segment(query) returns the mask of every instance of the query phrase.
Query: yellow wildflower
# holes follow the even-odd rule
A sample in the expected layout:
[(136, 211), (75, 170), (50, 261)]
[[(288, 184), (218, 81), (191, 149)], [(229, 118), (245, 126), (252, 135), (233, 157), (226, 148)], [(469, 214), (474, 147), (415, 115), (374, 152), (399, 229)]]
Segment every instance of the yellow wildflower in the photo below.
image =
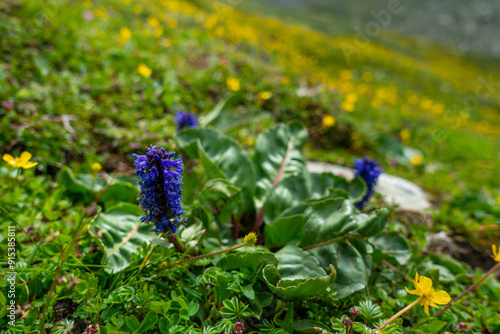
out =
[(500, 206), (500, 197), (496, 197), (498, 198), (495, 198), (495, 203)]
[(496, 262), (500, 262), (500, 247), (497, 252), (497, 248), (495, 244), (492, 245), (492, 250), (493, 254), (492, 257)]
[(149, 25), (154, 28), (158, 27), (160, 24), (159, 20), (157, 18), (153, 17), (149, 17), (148, 20), (147, 19)]
[(451, 299), (447, 292), (443, 290), (437, 291), (432, 287), (433, 283), (431, 279), (424, 276), (419, 276), (417, 272), (414, 282), (415, 290), (411, 290), (411, 291), (406, 288), (406, 290), (408, 293), (424, 297), (420, 302), (420, 306), (424, 306), (424, 310), (427, 315), (429, 315), (429, 306), (433, 307), (438, 308), (437, 304), (443, 305), (449, 303)]
[(228, 79), (227, 77), (226, 83), (229, 90), (234, 91), (239, 91), (240, 89), (240, 83), (239, 79), (233, 77), (229, 77)]
[(335, 118), (331, 115), (326, 115), (323, 117), (322, 124), (323, 128), (328, 128), (333, 127), (336, 123), (336, 122)]
[(346, 95), (345, 100), (346, 102), (350, 103), (354, 103), (356, 102), (358, 98), (356, 94), (352, 93), (350, 93)]
[(244, 244), (247, 246), (254, 246), (256, 244), (257, 240), (257, 235), (253, 232), (249, 232), (244, 238)]
[(152, 70), (150, 68), (143, 64), (142, 64), (138, 66), (138, 71), (142, 76), (146, 77), (150, 77)]
[(30, 160), (32, 156), (29, 152), (26, 151), (22, 153), (20, 157), (14, 157), (8, 154), (3, 155), (3, 160), (7, 162), (8, 165), (15, 168), (19, 168), (28, 169), (34, 167), (39, 163), (37, 162), (32, 162), (28, 161)]
[(272, 93), (269, 91), (263, 91), (258, 94), (259, 98), (263, 100), (266, 100), (272, 97)]
[(406, 141), (408, 140), (410, 136), (410, 132), (408, 130), (404, 129), (400, 131), (400, 137), (402, 141)]
[(341, 106), (343, 110), (350, 112), (354, 111), (355, 109), (354, 104), (350, 102), (343, 102)]
[(132, 36), (132, 32), (126, 27), (122, 27), (120, 30), (119, 44), (122, 45), (126, 43), (131, 37)]
[(93, 172), (94, 174), (99, 172), (100, 170), (101, 172), (102, 166), (98, 163), (96, 162), (91, 165), (92, 174)]
[(420, 165), (423, 161), (423, 159), (421, 155), (417, 155), (413, 156), (410, 160), (410, 163), (414, 165)]
[(173, 19), (169, 19), (167, 23), (170, 28), (176, 28), (178, 24), (177, 20)]

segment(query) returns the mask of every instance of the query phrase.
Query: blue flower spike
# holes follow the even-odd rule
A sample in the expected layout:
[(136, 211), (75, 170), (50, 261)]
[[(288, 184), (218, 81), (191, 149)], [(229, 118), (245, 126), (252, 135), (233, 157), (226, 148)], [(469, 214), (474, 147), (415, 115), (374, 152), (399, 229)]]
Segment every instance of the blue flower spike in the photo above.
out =
[(177, 112), (175, 118), (177, 127), (177, 131), (179, 131), (186, 128), (195, 128), (199, 126), (199, 123), (194, 114), (190, 112), (186, 112), (180, 111), (181, 112)]
[(359, 209), (363, 208), (375, 191), (374, 190), (377, 183), (379, 177), (383, 171), (376, 162), (372, 159), (365, 157), (361, 159), (354, 160), (355, 177), (360, 177), (364, 180), (368, 188), (366, 194), (360, 202), (356, 203), (356, 207)]
[(132, 154), (136, 158), (135, 163), (136, 169), (136, 173), (139, 177), (140, 192), (138, 200), (141, 207), (145, 213), (140, 222), (147, 223), (154, 223), (155, 227), (154, 231), (158, 234), (162, 233), (173, 234), (178, 231), (178, 226), (183, 223), (182, 216), (185, 212), (182, 208), (181, 202), (183, 198), (181, 186), (182, 184), (182, 159), (173, 159), (175, 152), (168, 153), (165, 148), (159, 148), (156, 146), (152, 146), (147, 149), (146, 155)]

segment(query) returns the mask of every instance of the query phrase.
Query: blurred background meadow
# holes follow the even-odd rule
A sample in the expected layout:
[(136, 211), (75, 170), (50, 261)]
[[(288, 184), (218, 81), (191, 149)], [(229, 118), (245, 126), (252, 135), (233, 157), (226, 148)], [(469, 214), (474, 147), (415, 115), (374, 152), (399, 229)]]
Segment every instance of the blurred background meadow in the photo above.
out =
[[(447, 236), (441, 250), (475, 267), (490, 268), (493, 262), (488, 251), (500, 236), (500, 19), (500, 2), (492, 0), (476, 1), (454, 0), (433, 1), (389, 0), (364, 1), (288, 0), (265, 1), (217, 0), (3, 0), (0, 4), (0, 154), (30, 152), (39, 165), (22, 173), (34, 179), (23, 188), (16, 188), (1, 199), (22, 225), (31, 226), (43, 222), (32, 237), (43, 242), (58, 235), (51, 223), (68, 214), (71, 205), (53, 177), (66, 165), (76, 173), (88, 173), (97, 161), (107, 174), (134, 175), (133, 154), (150, 145), (174, 147), (175, 113), (189, 110), (202, 119), (218, 108), (216, 128), (236, 139), (247, 152), (255, 149), (255, 137), (281, 122), (301, 121), (310, 134), (304, 153), (307, 159), (351, 167), (355, 158), (367, 156), (376, 160), (385, 172), (414, 182), (427, 193), (432, 206), (425, 212), (393, 211), (390, 216), (409, 227), (409, 236), (424, 248), (430, 236), (444, 231)], [(0, 174), (4, 178), (12, 172), (3, 164)]]

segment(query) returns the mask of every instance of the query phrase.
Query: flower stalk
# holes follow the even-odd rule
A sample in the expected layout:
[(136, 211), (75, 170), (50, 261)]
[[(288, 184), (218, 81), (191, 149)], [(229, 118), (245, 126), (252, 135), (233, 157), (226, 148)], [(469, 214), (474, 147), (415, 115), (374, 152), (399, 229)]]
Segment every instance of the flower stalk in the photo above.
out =
[(386, 327), (392, 322), (399, 317), (405, 313), (419, 303), (425, 298), (425, 296), (421, 296), (416, 300), (394, 315), (378, 328), (376, 329), (375, 333), (380, 333), (380, 331)]
[(158, 272), (175, 267), (176, 266), (187, 263), (196, 261), (202, 259), (215, 256), (235, 250), (236, 250), (245, 246), (254, 246), (257, 241), (257, 237), (255, 233), (251, 232), (245, 236), (244, 241), (242, 244), (231, 247), (230, 248), (211, 253), (207, 254), (200, 255), (181, 260), (159, 269), (156, 271)]
[(477, 286), (483, 282), (486, 278), (500, 268), (500, 262), (494, 266), (479, 280), (457, 297), (448, 303), (440, 312), (436, 314), (436, 318), (443, 314), (446, 310), (452, 306), (458, 301), (466, 295), (471, 292), (475, 290)]

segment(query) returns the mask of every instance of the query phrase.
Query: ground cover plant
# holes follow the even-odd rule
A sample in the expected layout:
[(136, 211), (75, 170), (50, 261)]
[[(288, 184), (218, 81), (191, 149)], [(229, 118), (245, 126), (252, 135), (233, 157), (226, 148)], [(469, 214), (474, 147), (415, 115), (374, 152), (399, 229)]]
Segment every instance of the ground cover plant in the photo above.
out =
[[(248, 13), (217, 2), (179, 1), (10, 1), (0, 4), (0, 152), (3, 158), (0, 168), (1, 254), (0, 326), (5, 333), (417, 333), (499, 333), (500, 285), (495, 277), (500, 265), (498, 174), (498, 95), (492, 94), (475, 95), (475, 83), (463, 79), (469, 76), (490, 78), (474, 61), (440, 54), (431, 47), (406, 56), (405, 40), (394, 37), (394, 50), (372, 41), (365, 53), (346, 59), (341, 44), (347, 41), (255, 13)], [(428, 215), (407, 214), (385, 203), (373, 189), (382, 170), (411, 179), (435, 195), (436, 206)], [(353, 166), (357, 176), (350, 181), (330, 173), (310, 173), (305, 162), (311, 158)], [(473, 249), (477, 258), (461, 262), (460, 246)], [(478, 107), (463, 109), (464, 96), (479, 99)], [(439, 231), (446, 234), (444, 249), (434, 242)]]

